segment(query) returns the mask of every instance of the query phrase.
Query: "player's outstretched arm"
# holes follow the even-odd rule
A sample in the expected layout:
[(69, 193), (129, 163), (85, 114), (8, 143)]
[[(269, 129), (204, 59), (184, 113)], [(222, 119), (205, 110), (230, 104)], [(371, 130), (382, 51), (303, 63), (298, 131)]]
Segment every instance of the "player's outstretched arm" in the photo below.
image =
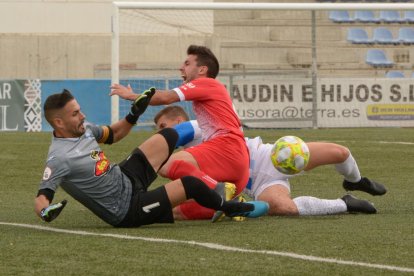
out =
[(114, 142), (118, 141), (123, 138), (127, 134), (128, 134), (132, 127), (134, 125), (137, 123), (138, 119), (147, 109), (152, 97), (155, 93), (155, 89), (156, 88), (152, 87), (145, 91), (140, 95), (134, 99), (131, 105), (131, 109), (125, 119), (111, 125), (111, 129), (113, 130), (114, 134)]
[(132, 102), (131, 107), (130, 113), (134, 116), (138, 116), (138, 117), (144, 113), (148, 106), (152, 98), (155, 94), (156, 90), (153, 86), (140, 95)]
[(66, 206), (67, 202), (68, 201), (64, 200), (55, 204), (53, 204), (49, 205), (49, 200), (43, 195), (39, 195), (35, 200), (35, 211), (38, 216), (43, 220), (47, 222), (50, 222), (57, 218), (65, 206)]
[(35, 204), (34, 209), (36, 214), (40, 217), (40, 213), (42, 209), (48, 207), (49, 205), (50, 204), (48, 199), (44, 195), (40, 195), (35, 198)]
[(125, 137), (129, 133), (132, 128), (137, 122), (139, 117), (144, 113), (148, 106), (151, 99), (155, 92), (155, 88), (150, 88), (135, 98), (136, 99), (132, 102), (130, 111), (127, 116), (123, 119), (111, 125), (109, 130), (111, 138), (111, 143), (117, 142)]
[[(173, 90), (157, 90), (155, 94), (152, 98), (150, 102), (150, 105), (158, 105), (169, 104), (180, 101), (180, 99), (177, 93)], [(117, 95), (123, 99), (133, 101), (140, 95), (134, 93), (130, 85), (126, 86), (125, 86), (118, 84), (114, 84), (110, 87), (111, 89), (110, 96)]]
[(151, 105), (166, 105), (181, 101), (177, 93), (173, 90), (157, 90), (155, 94), (152, 98), (150, 104)]
[(125, 86), (118, 84), (114, 84), (110, 87), (111, 89), (111, 91), (109, 95), (112, 96), (116, 95), (126, 100), (134, 101), (139, 95), (134, 93), (130, 85), (126, 86)]

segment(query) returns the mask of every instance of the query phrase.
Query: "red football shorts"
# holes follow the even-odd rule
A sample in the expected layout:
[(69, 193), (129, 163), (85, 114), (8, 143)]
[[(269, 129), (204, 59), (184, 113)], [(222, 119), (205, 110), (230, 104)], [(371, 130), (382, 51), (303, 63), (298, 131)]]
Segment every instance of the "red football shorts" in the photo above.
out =
[[(228, 135), (217, 137), (193, 147), (185, 149), (188, 152), (195, 158), (201, 171), (202, 171), (214, 179), (220, 182), (230, 182), (236, 185), (236, 195), (242, 192), (248, 182), (249, 174), (249, 157), (247, 147), (244, 139), (236, 135), (228, 134)], [(184, 216), (188, 219), (206, 219), (211, 218), (215, 211), (203, 207), (194, 202), (188, 202), (178, 206)]]

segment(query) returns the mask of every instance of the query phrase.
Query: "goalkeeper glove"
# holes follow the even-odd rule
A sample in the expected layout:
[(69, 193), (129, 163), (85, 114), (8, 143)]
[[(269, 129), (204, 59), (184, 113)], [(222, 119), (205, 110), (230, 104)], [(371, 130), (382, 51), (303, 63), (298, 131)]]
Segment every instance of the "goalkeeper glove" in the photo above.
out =
[(56, 218), (61, 212), (67, 203), (67, 200), (64, 200), (60, 202), (55, 204), (50, 205), (46, 208), (43, 208), (40, 213), (40, 215), (43, 221), (50, 222)]
[(152, 97), (155, 93), (156, 89), (152, 86), (151, 88), (145, 91), (139, 96), (135, 99), (131, 105), (131, 109), (129, 113), (125, 118), (129, 123), (134, 125), (137, 121), (139, 117), (139, 116), (143, 114), (147, 108)]

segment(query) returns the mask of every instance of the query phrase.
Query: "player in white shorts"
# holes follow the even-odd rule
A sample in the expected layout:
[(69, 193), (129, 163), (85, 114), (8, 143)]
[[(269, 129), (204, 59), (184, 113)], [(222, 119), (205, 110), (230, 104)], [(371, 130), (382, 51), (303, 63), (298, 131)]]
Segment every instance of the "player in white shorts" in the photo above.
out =
[[(269, 156), (273, 145), (262, 143), (260, 136), (252, 139), (246, 138), (246, 143), (248, 147), (250, 156), (250, 177), (247, 185), (243, 192), (256, 199), (268, 202), (270, 206), (269, 215), (325, 215), (349, 212), (376, 213), (375, 207), (367, 201), (358, 199), (350, 195), (346, 195), (341, 198), (331, 200), (329, 199), (321, 199), (309, 196), (302, 196), (292, 199), (290, 195), (290, 189), (289, 178), (298, 175), (285, 175), (276, 170), (273, 165)], [(323, 165), (333, 164), (338, 172), (344, 176), (343, 187), (347, 190), (357, 190), (364, 191), (373, 195), (382, 195), (386, 193), (386, 189), (383, 185), (370, 180), (361, 176), (357, 165), (351, 153), (346, 147), (333, 143), (311, 142), (307, 144), (310, 151), (310, 160), (305, 170), (308, 171), (318, 166)], [(185, 146), (188, 141), (200, 140), (200, 130), (198, 129), (196, 121), (187, 121), (188, 117), (179, 114), (176, 109), (180, 109), (180, 107), (174, 106), (170, 106), (165, 109), (155, 116), (154, 120), (158, 128), (170, 127), (174, 126), (179, 134), (179, 140), (176, 146)], [(185, 114), (185, 110), (181, 111)]]
[(271, 153), (272, 148), (270, 144), (263, 144), (261, 137), (249, 138), (245, 137), (246, 143), (249, 149), (250, 157), (250, 176), (249, 181), (246, 187), (243, 192), (249, 196), (255, 198), (262, 194), (264, 190), (271, 186), (276, 185), (280, 185), (286, 188), (290, 193), (290, 187), (289, 178), (296, 176), (297, 175), (286, 175), (282, 173), (275, 169), (269, 157)]

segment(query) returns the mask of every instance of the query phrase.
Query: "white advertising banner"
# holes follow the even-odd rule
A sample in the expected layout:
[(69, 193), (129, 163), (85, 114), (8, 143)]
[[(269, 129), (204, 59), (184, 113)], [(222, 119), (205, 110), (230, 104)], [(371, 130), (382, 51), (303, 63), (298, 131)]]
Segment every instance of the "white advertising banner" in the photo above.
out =
[[(323, 78), (317, 79), (316, 120), (316, 127), (414, 127), (414, 79), (369, 79)], [(246, 76), (244, 77), (233, 77), (225, 82), (231, 94), (236, 111), (245, 125), (253, 127), (269, 127), (273, 128), (298, 127), (312, 127), (313, 106), (312, 83), (311, 79), (294, 79), (278, 78), (270, 76)]]

